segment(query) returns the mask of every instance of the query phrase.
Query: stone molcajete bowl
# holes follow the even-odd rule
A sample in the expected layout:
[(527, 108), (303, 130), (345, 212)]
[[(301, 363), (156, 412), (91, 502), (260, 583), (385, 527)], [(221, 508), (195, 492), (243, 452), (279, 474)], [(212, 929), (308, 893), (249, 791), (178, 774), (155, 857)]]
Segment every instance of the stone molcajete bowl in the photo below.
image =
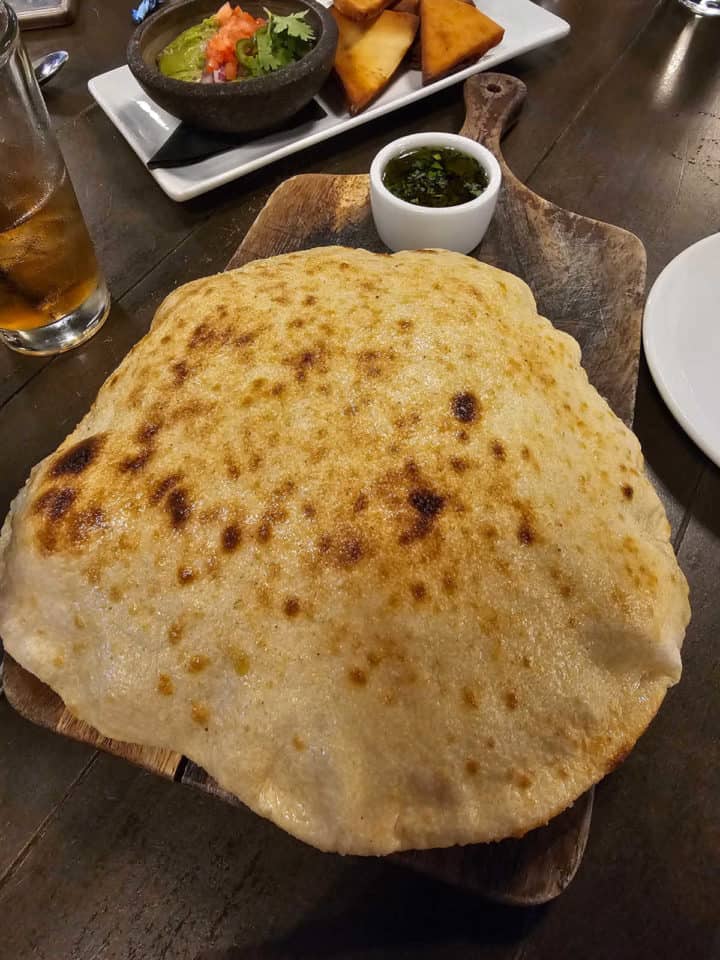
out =
[(264, 16), (264, 7), (281, 16), (306, 9), (308, 21), (316, 36), (315, 45), (301, 60), (265, 76), (224, 84), (191, 83), (166, 77), (158, 69), (156, 59), (161, 50), (182, 32), (216, 12), (222, 0), (180, 0), (162, 8), (142, 23), (132, 35), (128, 48), (128, 64), (137, 81), (154, 102), (171, 114), (197, 128), (229, 133), (248, 134), (280, 126), (305, 106), (322, 87), (332, 68), (338, 36), (336, 25), (328, 9), (316, 0), (241, 0), (241, 7), (255, 17)]

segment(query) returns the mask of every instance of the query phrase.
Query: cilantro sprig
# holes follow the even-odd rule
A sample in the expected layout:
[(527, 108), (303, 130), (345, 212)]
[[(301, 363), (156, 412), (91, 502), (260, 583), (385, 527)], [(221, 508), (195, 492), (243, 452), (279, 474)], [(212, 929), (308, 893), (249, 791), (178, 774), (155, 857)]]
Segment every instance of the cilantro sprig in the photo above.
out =
[(261, 76), (282, 68), (302, 58), (310, 49), (315, 38), (314, 29), (305, 21), (306, 11), (302, 11), (283, 16), (279, 16), (266, 9), (267, 23), (250, 38), (238, 42), (236, 48), (239, 65), (252, 77)]

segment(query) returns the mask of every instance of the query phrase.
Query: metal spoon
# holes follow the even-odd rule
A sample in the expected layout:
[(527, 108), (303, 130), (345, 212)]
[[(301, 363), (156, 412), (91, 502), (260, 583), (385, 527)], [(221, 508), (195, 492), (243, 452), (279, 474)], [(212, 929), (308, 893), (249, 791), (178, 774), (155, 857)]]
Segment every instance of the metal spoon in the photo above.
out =
[(48, 54), (44, 56), (38, 61), (33, 64), (33, 67), (38, 84), (42, 86), (50, 80), (67, 62), (69, 58), (68, 52), (64, 50), (59, 50)]

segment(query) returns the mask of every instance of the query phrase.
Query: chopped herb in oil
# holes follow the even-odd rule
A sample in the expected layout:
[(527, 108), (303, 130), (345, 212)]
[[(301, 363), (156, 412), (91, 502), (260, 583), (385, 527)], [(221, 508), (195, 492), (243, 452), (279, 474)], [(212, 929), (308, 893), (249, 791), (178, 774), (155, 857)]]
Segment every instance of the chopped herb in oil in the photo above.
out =
[(425, 207), (443, 207), (459, 205), (475, 199), (487, 188), (489, 181), (488, 173), (475, 158), (453, 148), (437, 147), (420, 147), (401, 154), (390, 160), (383, 173), (383, 183), (390, 192), (406, 202)]

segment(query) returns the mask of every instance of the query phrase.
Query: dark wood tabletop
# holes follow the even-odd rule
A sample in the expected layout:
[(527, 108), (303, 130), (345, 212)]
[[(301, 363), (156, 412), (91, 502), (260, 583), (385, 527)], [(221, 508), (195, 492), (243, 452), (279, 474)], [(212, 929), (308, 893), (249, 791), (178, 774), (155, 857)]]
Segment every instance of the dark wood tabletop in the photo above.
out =
[[(71, 960), (237, 960), (295, 958), (579, 958), (590, 959), (720, 958), (720, 473), (675, 424), (641, 363), (635, 427), (673, 528), (673, 543), (690, 584), (693, 618), (685, 642), (683, 679), (669, 694), (655, 722), (623, 765), (599, 785), (588, 849), (577, 878), (562, 897), (544, 908), (500, 908), (383, 860), (324, 855), (292, 839), (245, 809), (234, 808), (33, 726), (0, 701), (0, 958)], [(376, 151), (392, 137), (419, 130), (459, 130), (464, 116), (460, 85), (181, 206), (166, 198), (86, 90), (89, 77), (124, 63), (132, 0), (81, 0), (74, 25), (25, 34), (31, 56), (66, 47), (71, 62), (46, 90), (47, 104), (114, 297), (113, 311), (104, 329), (83, 348), (49, 361), (0, 352), (0, 511), (2, 515), (33, 464), (52, 451), (87, 410), (102, 382), (148, 326), (156, 306), (176, 285), (223, 268), (273, 189), (285, 178), (302, 172), (365, 173)], [(528, 84), (528, 100), (520, 121), (504, 142), (508, 163), (534, 190), (564, 207), (629, 228), (643, 240), (648, 254), (648, 283), (682, 248), (720, 229), (720, 22), (694, 19), (677, 0), (546, 0), (541, 4), (571, 22), (570, 37), (502, 67)]]

